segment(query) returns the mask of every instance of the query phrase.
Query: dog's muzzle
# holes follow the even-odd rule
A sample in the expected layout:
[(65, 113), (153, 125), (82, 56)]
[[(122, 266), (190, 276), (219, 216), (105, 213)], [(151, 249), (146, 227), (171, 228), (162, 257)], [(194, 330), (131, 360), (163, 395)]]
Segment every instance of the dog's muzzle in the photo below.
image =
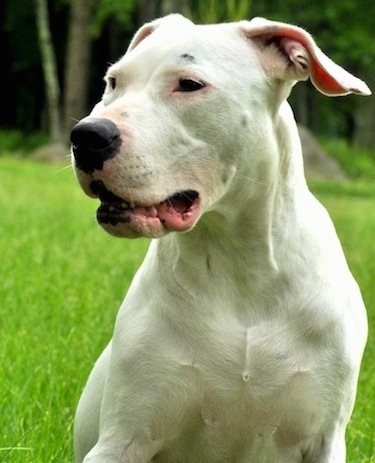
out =
[(106, 173), (104, 167), (104, 163), (119, 154), (123, 143), (119, 129), (110, 119), (89, 117), (74, 125), (71, 134), (72, 151), (79, 180), (85, 192), (90, 196), (99, 199), (101, 203), (97, 211), (97, 220), (104, 229), (115, 236), (128, 237), (132, 238), (143, 236), (153, 238), (162, 236), (171, 231), (183, 232), (192, 228), (199, 218), (201, 211), (201, 198), (199, 192), (193, 189), (177, 188), (175, 192), (168, 192), (164, 197), (159, 194), (156, 198), (149, 183), (144, 188), (144, 195), (135, 199), (131, 190), (126, 183), (126, 171), (126, 164), (124, 168), (124, 178), (119, 179), (118, 170), (109, 164)]
[(72, 151), (74, 156), (77, 168), (88, 174), (92, 173), (93, 171), (102, 169), (105, 161), (114, 157), (119, 153), (122, 142), (121, 134), (117, 126), (111, 120), (104, 118), (91, 118), (77, 123), (73, 128), (71, 134)]

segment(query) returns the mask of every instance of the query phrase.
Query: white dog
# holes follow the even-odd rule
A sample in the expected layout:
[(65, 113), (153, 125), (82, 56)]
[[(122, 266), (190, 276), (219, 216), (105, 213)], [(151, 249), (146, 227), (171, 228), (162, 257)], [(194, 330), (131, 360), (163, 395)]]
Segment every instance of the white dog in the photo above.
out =
[(367, 321), (360, 292), (348, 268), (338, 238), (326, 211), (309, 192), (303, 173), (301, 148), (293, 115), (286, 100), (295, 81), (309, 77), (320, 92), (328, 95), (371, 94), (366, 84), (342, 69), (321, 52), (309, 34), (297, 27), (262, 19), (215, 25), (196, 25), (179, 15), (171, 15), (141, 27), (124, 57), (108, 69), (104, 96), (89, 116), (77, 124), (72, 133), (73, 159), (80, 184), (87, 195), (101, 199), (97, 220), (108, 233), (121, 237), (155, 237), (144, 262), (133, 281), (116, 321), (113, 338), (95, 365), (79, 404), (76, 419), (76, 456), (79, 463), (339, 463), (345, 462), (345, 429), (354, 405), (359, 368), (367, 333)]

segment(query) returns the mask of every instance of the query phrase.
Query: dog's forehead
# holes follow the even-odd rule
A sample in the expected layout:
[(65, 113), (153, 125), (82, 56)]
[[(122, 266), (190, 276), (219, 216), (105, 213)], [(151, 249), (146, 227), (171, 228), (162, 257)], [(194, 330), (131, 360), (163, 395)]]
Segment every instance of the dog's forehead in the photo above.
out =
[(229, 66), (229, 62), (235, 59), (239, 60), (249, 58), (250, 48), (243, 35), (235, 24), (229, 22), (228, 24), (200, 25), (189, 24), (181, 28), (170, 26), (161, 26), (141, 42), (133, 49), (127, 53), (113, 66), (111, 70), (121, 70), (122, 68), (141, 67), (144, 72), (168, 62), (185, 67), (202, 65), (209, 63), (222, 67)]
[(196, 46), (201, 48), (208, 44), (212, 49), (217, 44), (221, 43), (223, 44), (235, 36), (239, 39), (239, 27), (234, 23), (228, 23), (205, 25), (197, 25), (189, 22), (182, 26), (178, 24), (177, 25), (171, 24), (162, 25), (157, 28), (148, 36), (137, 45), (134, 50), (152, 47), (155, 51), (155, 48), (169, 48), (172, 46)]

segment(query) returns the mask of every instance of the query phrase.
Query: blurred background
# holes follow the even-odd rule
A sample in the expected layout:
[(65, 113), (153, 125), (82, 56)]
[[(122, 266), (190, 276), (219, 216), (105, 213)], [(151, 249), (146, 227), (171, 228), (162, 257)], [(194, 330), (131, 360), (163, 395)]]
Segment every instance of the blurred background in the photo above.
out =
[[(3, 89), (0, 116), (0, 152), (17, 152), (22, 156), (47, 143), (52, 143), (55, 149), (47, 154), (53, 158), (64, 154), (69, 143), (69, 133), (75, 122), (88, 113), (101, 96), (103, 89), (103, 77), (109, 64), (114, 62), (125, 52), (128, 42), (140, 25), (157, 17), (172, 12), (180, 12), (197, 22), (231, 21), (261, 16), (298, 25), (309, 31), (327, 55), (344, 67), (367, 82), (371, 89), (375, 89), (375, 26), (375, 0), (324, 0), (317, 2), (309, 0), (91, 0), (3, 0), (0, 5), (0, 34)], [(309, 82), (296, 85), (290, 99), (298, 122), (302, 127), (301, 132), (306, 151), (312, 150), (319, 159), (327, 152), (343, 169), (331, 165), (332, 175), (336, 181), (348, 174), (353, 177), (373, 177), (375, 173), (375, 97), (360, 98), (353, 96), (332, 100), (319, 94)]]

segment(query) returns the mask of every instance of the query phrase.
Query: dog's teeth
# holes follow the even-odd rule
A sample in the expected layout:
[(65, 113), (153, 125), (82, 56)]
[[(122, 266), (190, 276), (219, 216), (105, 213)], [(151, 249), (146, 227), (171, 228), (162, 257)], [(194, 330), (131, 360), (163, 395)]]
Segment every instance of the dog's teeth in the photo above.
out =
[(156, 218), (158, 214), (156, 207), (152, 206), (145, 208), (145, 210), (147, 214), (148, 215), (152, 218)]
[(121, 208), (123, 209), (127, 209), (129, 208), (129, 204), (126, 202), (122, 202), (121, 204)]

